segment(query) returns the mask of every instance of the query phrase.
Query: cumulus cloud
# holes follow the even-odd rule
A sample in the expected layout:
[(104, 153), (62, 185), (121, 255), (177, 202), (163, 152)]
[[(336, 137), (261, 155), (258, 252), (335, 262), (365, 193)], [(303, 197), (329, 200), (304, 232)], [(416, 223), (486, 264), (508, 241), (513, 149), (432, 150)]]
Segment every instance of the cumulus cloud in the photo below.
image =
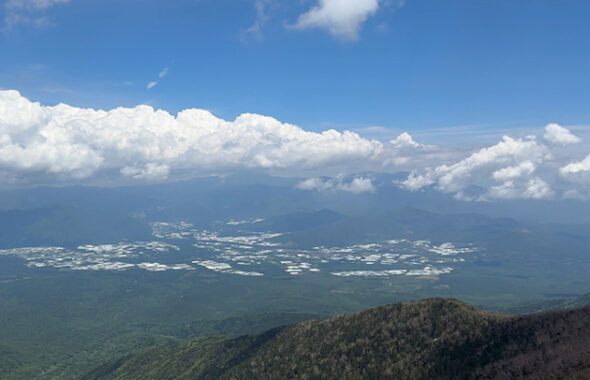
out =
[(518, 198), (533, 199), (544, 199), (552, 197), (555, 194), (547, 182), (538, 177), (534, 177), (525, 181), (521, 184), (520, 184), (513, 180), (509, 180), (500, 185), (491, 187), (485, 197), (492, 199), (514, 199)]
[(409, 175), (407, 179), (401, 182), (401, 186), (406, 189), (412, 191), (416, 191), (431, 185), (435, 182), (435, 179), (432, 171), (428, 170), (425, 174), (419, 175), (416, 171), (412, 171)]
[(527, 181), (527, 185), (526, 186), (522, 198), (540, 199), (544, 199), (552, 197), (554, 193), (549, 184), (540, 178), (538, 177), (534, 177)]
[[(297, 126), (281, 122), (271, 117), (253, 114), (243, 114), (231, 122), (216, 117), (206, 110), (190, 109), (179, 112), (176, 116), (144, 105), (131, 108), (118, 108), (107, 111), (72, 107), (64, 104), (45, 106), (27, 99), (15, 91), (0, 91), (0, 178), (15, 178), (23, 182), (33, 182), (41, 174), (54, 176), (58, 180), (77, 178), (88, 178), (99, 172), (116, 172), (125, 177), (135, 179), (165, 179), (176, 171), (195, 174), (244, 168), (273, 169), (286, 172), (320, 169), (365, 162), (378, 156), (383, 151), (383, 144), (377, 141), (364, 139), (354, 132), (327, 130), (320, 133), (306, 131)], [(350, 189), (362, 188), (363, 182), (355, 182)]]
[(588, 155), (585, 159), (581, 161), (573, 162), (565, 166), (560, 169), (561, 174), (565, 175), (569, 175), (581, 173), (586, 172), (590, 172), (590, 155)]
[(436, 147), (431, 145), (427, 145), (416, 142), (410, 134), (405, 131), (394, 139), (390, 140), (386, 146), (382, 155), (382, 167), (387, 168), (395, 168), (402, 169), (408, 166), (417, 165), (426, 160), (426, 161), (432, 159), (433, 155), (432, 153), (436, 154)]
[(394, 139), (393, 138), (390, 142), (394, 147), (399, 148), (411, 147), (416, 148), (421, 146), (422, 145), (414, 141), (411, 135), (406, 132), (404, 132)]
[(566, 145), (573, 144), (581, 142), (581, 139), (573, 134), (568, 129), (557, 124), (552, 123), (547, 125), (545, 129), (544, 139), (548, 142), (553, 144)]
[(511, 166), (504, 168), (498, 170), (493, 173), (493, 178), (497, 181), (508, 181), (516, 179), (521, 177), (525, 175), (532, 174), (535, 170), (535, 166), (532, 162), (527, 160), (521, 163), (517, 166)]
[(330, 191), (342, 191), (357, 194), (367, 192), (374, 192), (375, 188), (371, 178), (363, 177), (357, 177), (350, 179), (346, 179), (342, 176), (338, 176), (334, 178), (311, 178), (303, 181), (297, 184), (296, 187), (303, 190)]
[[(489, 188), (488, 193), (477, 198), (478, 200), (504, 198), (540, 198), (549, 197), (553, 194), (548, 184), (539, 178), (531, 176), (536, 169), (535, 165), (551, 158), (548, 148), (542, 144), (533, 136), (522, 139), (515, 139), (505, 135), (498, 144), (478, 150), (467, 157), (453, 164), (445, 164), (432, 168), (426, 169), (424, 173), (419, 174), (414, 170), (402, 184), (406, 189), (414, 191), (432, 185), (439, 190), (446, 193), (454, 193), (457, 198), (467, 200), (474, 199), (466, 194), (465, 190), (471, 186), (476, 185)], [(491, 186), (494, 182), (503, 182), (498, 185)]]
[(357, 39), (361, 28), (367, 19), (378, 11), (380, 4), (380, 0), (318, 0), (318, 3), (305, 13), (300, 15), (294, 27), (298, 29), (320, 28), (328, 30), (331, 34), (340, 38), (351, 40)]
[(517, 138), (505, 136), (496, 144), (465, 153), (460, 150), (422, 144), (406, 132), (387, 142), (368, 139), (350, 131), (326, 130), (322, 132), (312, 132), (267, 116), (245, 113), (233, 120), (224, 120), (203, 109), (187, 109), (175, 115), (143, 105), (135, 107), (98, 110), (65, 105), (47, 106), (31, 101), (15, 91), (0, 91), (0, 184), (81, 183), (135, 181), (156, 181), (254, 169), (282, 175), (313, 177), (298, 184), (298, 189), (360, 193), (376, 191), (373, 180), (366, 176), (325, 178), (317, 176), (370, 171), (410, 171), (408, 178), (396, 184), (412, 192), (429, 187), (464, 200), (485, 200), (522, 198), (541, 199), (556, 197), (590, 199), (590, 155), (573, 160), (569, 155), (585, 150), (582, 145), (577, 151), (550, 142), (543, 134), (557, 129), (545, 128), (540, 138), (532, 136)]
[(564, 198), (577, 199), (586, 199), (590, 198), (590, 154), (583, 159), (578, 161), (574, 161), (560, 168), (559, 172), (563, 181), (572, 185), (574, 188), (566, 191), (563, 195)]

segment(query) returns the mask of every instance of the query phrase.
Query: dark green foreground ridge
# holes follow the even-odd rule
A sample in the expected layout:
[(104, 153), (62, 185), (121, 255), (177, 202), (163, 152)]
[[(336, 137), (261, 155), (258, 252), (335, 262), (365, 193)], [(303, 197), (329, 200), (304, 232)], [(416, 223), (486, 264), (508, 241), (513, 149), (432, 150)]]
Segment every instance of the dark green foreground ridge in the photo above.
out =
[(352, 379), (503, 379), (522, 378), (527, 379), (590, 378), (590, 307), (523, 316), (508, 316), (480, 311), (456, 300), (431, 299), (422, 301), (391, 305), (320, 321), (309, 321), (271, 330), (261, 334), (230, 339), (222, 337), (199, 338), (184, 344), (152, 349), (131, 355), (94, 370), (85, 379)]

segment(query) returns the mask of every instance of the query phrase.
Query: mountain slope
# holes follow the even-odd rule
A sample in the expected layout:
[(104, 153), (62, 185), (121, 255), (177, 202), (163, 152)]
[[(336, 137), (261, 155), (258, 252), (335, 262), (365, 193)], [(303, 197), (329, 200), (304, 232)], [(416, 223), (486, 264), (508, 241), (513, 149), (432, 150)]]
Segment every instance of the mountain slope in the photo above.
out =
[(590, 308), (526, 316), (506, 316), (479, 311), (456, 300), (431, 299), (381, 307), (349, 315), (340, 316), (324, 321), (310, 321), (268, 331), (262, 334), (231, 339), (219, 337), (201, 338), (182, 345), (155, 349), (132, 355), (98, 369), (86, 377), (92, 379), (275, 378), (401, 378), (405, 379), (534, 378), (584, 377), (590, 375)]

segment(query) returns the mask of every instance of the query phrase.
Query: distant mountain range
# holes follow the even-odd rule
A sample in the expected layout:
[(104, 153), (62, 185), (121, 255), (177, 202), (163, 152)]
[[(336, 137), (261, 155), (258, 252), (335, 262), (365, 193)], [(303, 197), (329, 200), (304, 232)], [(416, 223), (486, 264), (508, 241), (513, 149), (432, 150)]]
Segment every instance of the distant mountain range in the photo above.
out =
[[(0, 210), (31, 209), (63, 205), (94, 209), (111, 210), (125, 214), (140, 214), (150, 221), (171, 220), (187, 220), (201, 226), (209, 225), (213, 222), (230, 218), (271, 217), (280, 215), (329, 209), (344, 214), (364, 214), (368, 212), (381, 212), (401, 209), (407, 206), (441, 214), (476, 213), (494, 217), (506, 217), (529, 222), (576, 224), (590, 223), (590, 203), (578, 200), (555, 199), (551, 200), (506, 200), (494, 202), (469, 202), (455, 199), (452, 194), (444, 194), (432, 187), (413, 192), (401, 188), (398, 184), (408, 173), (385, 173), (369, 172), (359, 173), (345, 177), (346, 182), (359, 177), (372, 179), (372, 191), (354, 193), (336, 189), (304, 190), (297, 186), (305, 178), (292, 178), (274, 177), (254, 172), (247, 172), (240, 175), (206, 177), (170, 183), (114, 187), (86, 187), (80, 186), (58, 187), (40, 187), (28, 189), (0, 188)], [(330, 181), (328, 177), (321, 181)]]
[(521, 304), (521, 305), (505, 308), (501, 312), (512, 314), (542, 313), (546, 312), (579, 308), (590, 305), (590, 292), (579, 296), (566, 298), (555, 298), (547, 300), (533, 302), (533, 301)]
[(252, 379), (256, 378), (327, 379), (371, 379), (388, 378), (411, 379), (527, 379), (590, 378), (590, 307), (530, 315), (512, 316), (479, 311), (461, 302), (450, 299), (428, 299), (428, 300), (391, 305), (320, 321), (309, 321), (270, 330), (261, 334), (231, 338), (218, 337), (198, 338), (181, 345), (170, 345), (137, 353), (100, 367), (84, 377), (88, 379)]

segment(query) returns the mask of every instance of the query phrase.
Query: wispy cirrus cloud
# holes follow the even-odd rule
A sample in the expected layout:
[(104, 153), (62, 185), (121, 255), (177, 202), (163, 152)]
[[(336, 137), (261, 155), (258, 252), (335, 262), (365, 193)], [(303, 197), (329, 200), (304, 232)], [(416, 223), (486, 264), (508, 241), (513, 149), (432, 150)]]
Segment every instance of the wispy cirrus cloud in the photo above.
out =
[(269, 19), (267, 12), (267, 10), (271, 3), (271, 0), (256, 0), (254, 3), (254, 8), (256, 13), (256, 17), (252, 25), (246, 29), (242, 31), (242, 36), (251, 36), (258, 41), (262, 41), (263, 37), (263, 33), (262, 31), (263, 27)]
[(6, 8), (11, 9), (22, 9), (30, 11), (43, 10), (53, 6), (57, 4), (61, 4), (70, 2), (72, 0), (8, 0), (5, 4)]
[(165, 77), (168, 73), (169, 69), (170, 68), (166, 67), (159, 72), (157, 81), (151, 81), (146, 85), (146, 89), (149, 90), (158, 85), (160, 80)]
[(53, 25), (53, 23), (43, 12), (56, 5), (68, 3), (72, 0), (7, 0), (4, 4), (5, 15), (4, 18), (4, 29), (7, 30), (19, 24), (23, 24), (38, 27), (43, 27)]

